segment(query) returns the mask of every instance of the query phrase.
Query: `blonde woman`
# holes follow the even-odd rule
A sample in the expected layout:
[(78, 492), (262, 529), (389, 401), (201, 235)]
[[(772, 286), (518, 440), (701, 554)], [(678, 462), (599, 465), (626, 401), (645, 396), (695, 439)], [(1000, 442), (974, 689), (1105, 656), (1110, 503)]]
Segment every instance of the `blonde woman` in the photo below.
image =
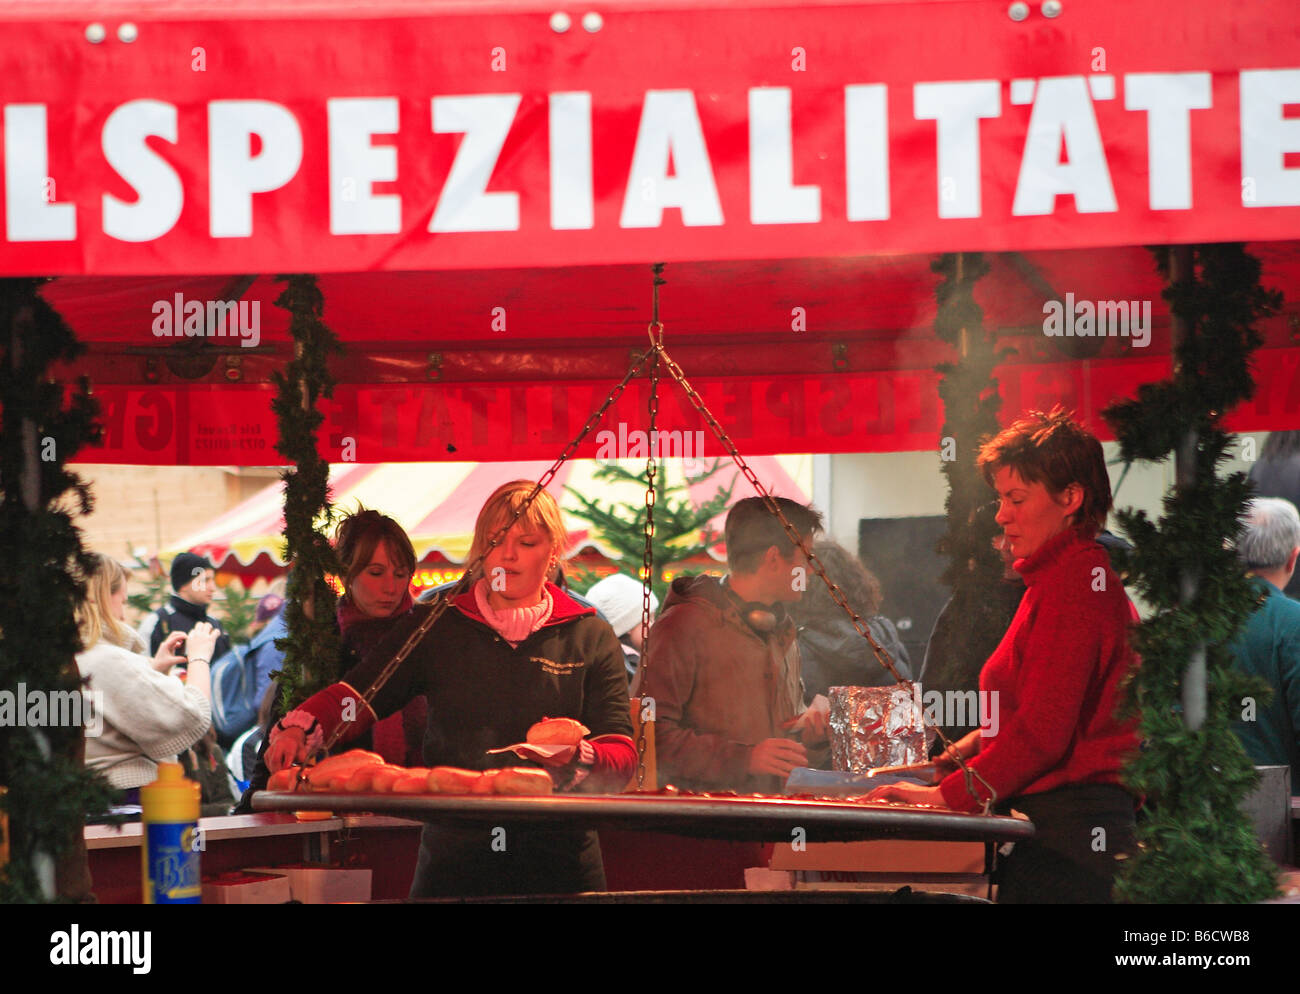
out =
[[(345, 738), (352, 739), (420, 694), (428, 698), (424, 762), (476, 770), (521, 764), (513, 754), (488, 755), (488, 750), (523, 742), (530, 725), (546, 717), (578, 719), (592, 731), (565, 769), (556, 771), (556, 781), (569, 786), (583, 780), (598, 788), (619, 791), (636, 770), (622, 649), (611, 627), (548, 580), (568, 542), (555, 498), (544, 490), (493, 549), (488, 540), (511, 519), (535, 485), (522, 479), (502, 486), (489, 497), (477, 518), (470, 560), (488, 552), (471, 588), (457, 598), (374, 699), (374, 712), (363, 710), (347, 727)], [(464, 828), (430, 824), (424, 831), (411, 897), (580, 892), (605, 889), (603, 866), (595, 832), (506, 824), (504, 851), (490, 826)], [(419, 603), (344, 680), (309, 699), (273, 731), (266, 758), (272, 771), (306, 758), (342, 719), (345, 699), (357, 699), (430, 609)]]
[[(167, 636), (152, 659), (145, 655), (145, 644), (125, 622), (127, 571), (110, 557), (99, 553), (86, 580), (86, 594), (76, 613), (83, 650), (76, 658), (80, 673), (87, 681), (86, 692), (103, 717), (102, 734), (86, 737), (86, 765), (102, 773), (113, 787), (129, 792), (156, 779), (158, 762), (172, 761), (202, 738), (210, 725), (210, 685), (209, 662), (219, 634), (209, 625), (200, 622), (188, 633), (174, 632)], [(186, 682), (168, 674), (174, 665), (189, 663)], [(184, 642), (188, 659), (176, 653)]]

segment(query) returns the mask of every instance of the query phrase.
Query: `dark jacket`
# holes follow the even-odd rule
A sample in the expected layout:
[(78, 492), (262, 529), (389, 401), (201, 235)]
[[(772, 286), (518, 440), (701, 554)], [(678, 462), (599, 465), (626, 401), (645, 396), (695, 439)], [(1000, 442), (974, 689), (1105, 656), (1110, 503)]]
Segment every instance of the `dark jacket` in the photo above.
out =
[(717, 578), (705, 575), (674, 579), (637, 674), (640, 694), (654, 698), (656, 709), (656, 751), (660, 783), (692, 790), (732, 790), (754, 793), (774, 793), (782, 789), (778, 777), (750, 775), (747, 769), (754, 746), (765, 739), (785, 736), (781, 725), (803, 713), (799, 655), (794, 623), (783, 616), (772, 634), (760, 634), (741, 617), (741, 602)]
[(152, 613), (141, 627), (140, 634), (149, 644), (149, 656), (153, 657), (168, 634), (175, 631), (189, 632), (198, 622), (207, 622), (220, 633), (214, 648), (211, 663), (231, 650), (231, 643), (220, 621), (208, 615), (206, 607), (189, 602), (173, 593), (168, 603)]
[[(881, 665), (867, 640), (857, 631), (847, 615), (830, 619), (817, 619), (799, 628), (798, 636), (806, 701), (818, 694), (827, 695), (831, 686), (886, 686), (895, 683), (894, 677)], [(864, 620), (871, 635), (888, 655), (903, 679), (912, 679), (910, 659), (892, 623), (883, 616), (875, 616)]]

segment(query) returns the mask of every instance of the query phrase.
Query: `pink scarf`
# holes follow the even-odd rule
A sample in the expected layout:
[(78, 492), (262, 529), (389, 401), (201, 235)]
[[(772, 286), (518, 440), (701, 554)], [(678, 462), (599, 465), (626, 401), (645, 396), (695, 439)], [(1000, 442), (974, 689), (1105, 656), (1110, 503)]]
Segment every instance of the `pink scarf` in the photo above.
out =
[(474, 585), (475, 603), (484, 620), (508, 642), (515, 646), (541, 627), (551, 616), (553, 609), (553, 601), (549, 591), (543, 588), (541, 602), (532, 606), (495, 611), (490, 605), (487, 598), (486, 577)]

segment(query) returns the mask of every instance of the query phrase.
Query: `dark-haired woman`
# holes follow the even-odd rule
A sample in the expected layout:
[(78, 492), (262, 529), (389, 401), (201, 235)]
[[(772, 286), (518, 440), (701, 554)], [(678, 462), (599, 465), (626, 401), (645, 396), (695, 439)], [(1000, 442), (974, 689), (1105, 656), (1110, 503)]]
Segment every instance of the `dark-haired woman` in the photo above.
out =
[(1128, 632), (1136, 616), (1104, 549), (1095, 541), (1113, 499), (1100, 443), (1092, 434), (1058, 410), (1049, 415), (1033, 411), (983, 445), (977, 462), (999, 498), (998, 520), (1027, 590), (1007, 633), (982, 670), (979, 683), (997, 720), (956, 742), (955, 748), (978, 775), (969, 786), (950, 756), (939, 761), (946, 776), (933, 788), (900, 784), (879, 788), (871, 798), (937, 805), (964, 811), (978, 811), (994, 790), (998, 811), (1021, 810), (1037, 828), (1035, 839), (1017, 844), (999, 869), (999, 902), (1099, 903), (1109, 901), (1119, 855), (1133, 847), (1135, 798), (1122, 787), (1121, 768), (1137, 745), (1135, 723), (1116, 718), (1122, 679), (1136, 663)]

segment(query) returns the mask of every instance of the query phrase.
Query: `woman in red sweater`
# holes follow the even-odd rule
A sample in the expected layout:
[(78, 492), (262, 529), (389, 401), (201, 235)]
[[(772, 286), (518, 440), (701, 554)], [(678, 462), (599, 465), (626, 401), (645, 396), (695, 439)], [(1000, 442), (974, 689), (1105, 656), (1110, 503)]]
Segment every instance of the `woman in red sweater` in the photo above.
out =
[(941, 780), (932, 787), (902, 784), (879, 788), (870, 797), (978, 811), (991, 796), (999, 813), (1016, 809), (1030, 816), (1038, 831), (1032, 842), (1018, 843), (999, 868), (999, 902), (1097, 903), (1109, 901), (1118, 856), (1134, 847), (1134, 797), (1121, 785), (1121, 767), (1137, 745), (1136, 722), (1122, 722), (1115, 717), (1121, 681), (1136, 661), (1128, 635), (1136, 616), (1104, 549), (1094, 541), (1113, 502), (1102, 450), (1096, 438), (1058, 409), (1050, 415), (1032, 411), (982, 446), (977, 463), (998, 494), (998, 519), (1027, 590), (1008, 631), (981, 671), (980, 690), (989, 693), (999, 716), (987, 737), (978, 729), (953, 745), (976, 775), (968, 780), (949, 754), (939, 760)]

